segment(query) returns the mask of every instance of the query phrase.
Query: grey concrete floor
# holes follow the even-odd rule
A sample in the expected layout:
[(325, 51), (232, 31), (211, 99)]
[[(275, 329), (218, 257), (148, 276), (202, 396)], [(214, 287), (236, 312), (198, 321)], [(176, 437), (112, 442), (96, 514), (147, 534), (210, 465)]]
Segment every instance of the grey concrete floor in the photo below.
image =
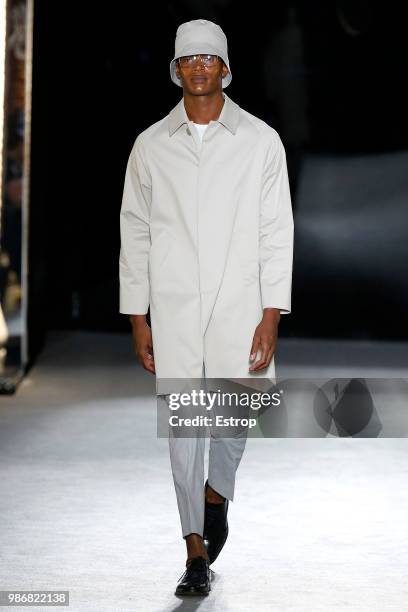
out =
[[(354, 439), (350, 438), (250, 439), (237, 474), (236, 494), (229, 512), (230, 536), (220, 557), (213, 565), (214, 575), (211, 594), (207, 598), (184, 601), (173, 596), (174, 587), (184, 568), (185, 555), (168, 455), (167, 439), (157, 439), (153, 376), (141, 369), (134, 359), (129, 336), (80, 332), (50, 334), (45, 349), (15, 395), (0, 397), (0, 473), (2, 488), (0, 499), (0, 590), (70, 590), (70, 612), (172, 611), (179, 610), (313, 612), (348, 611), (357, 612), (405, 610), (408, 596), (406, 573), (408, 558), (408, 446), (405, 438)], [(278, 355), (281, 375), (297, 375), (306, 365), (308, 374), (319, 376), (407, 376), (404, 345), (281, 340)]]

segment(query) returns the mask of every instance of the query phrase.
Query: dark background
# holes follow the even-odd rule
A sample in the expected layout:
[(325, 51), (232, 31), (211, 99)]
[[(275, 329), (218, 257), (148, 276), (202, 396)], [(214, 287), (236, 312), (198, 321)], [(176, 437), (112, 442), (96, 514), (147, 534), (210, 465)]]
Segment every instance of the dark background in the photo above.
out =
[(29, 315), (37, 330), (69, 328), (115, 331), (130, 331), (128, 318), (118, 313), (119, 214), (127, 156), (138, 133), (167, 114), (182, 96), (182, 89), (171, 83), (169, 69), (177, 26), (186, 20), (201, 18), (210, 19), (219, 24), (227, 35), (232, 82), (225, 92), (247, 111), (264, 119), (278, 131), (286, 148), (292, 189), (296, 236), (291, 315), (281, 321), (281, 335), (324, 337), (406, 339), (408, 236), (407, 222), (408, 182), (404, 166), (408, 144), (406, 69), (407, 52), (406, 19), (400, 7), (392, 3), (354, 2), (241, 3), (228, 1), (206, 2), (204, 10), (199, 2), (127, 3), (72, 2), (66, 5), (39, 0), (35, 1), (31, 209), (30, 214), (30, 298)]

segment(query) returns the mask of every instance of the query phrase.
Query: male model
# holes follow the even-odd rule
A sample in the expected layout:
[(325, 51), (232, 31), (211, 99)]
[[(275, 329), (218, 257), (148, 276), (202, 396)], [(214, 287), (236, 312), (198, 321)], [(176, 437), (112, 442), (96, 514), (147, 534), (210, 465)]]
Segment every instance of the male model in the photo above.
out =
[[(176, 33), (175, 54), (170, 64), (171, 80), (183, 89), (183, 97), (171, 112), (138, 135), (128, 159), (120, 218), (121, 240), (120, 263), (120, 312), (130, 315), (136, 355), (145, 369), (156, 375), (158, 401), (167, 401), (171, 388), (166, 388), (166, 380), (212, 378), (247, 379), (249, 387), (256, 378), (275, 378), (274, 358), (280, 315), (290, 312), (293, 245), (293, 219), (284, 147), (276, 131), (263, 121), (243, 109), (223, 92), (232, 79), (227, 50), (227, 39), (219, 26), (203, 18), (180, 25)], [(183, 536), (187, 546), (186, 568), (176, 587), (176, 594), (207, 594), (210, 590), (210, 565), (217, 557), (228, 535), (227, 513), (229, 500), (233, 499), (236, 471), (244, 449), (245, 438), (211, 437), (208, 478), (204, 483), (204, 439), (200, 437), (184, 438), (169, 436), (170, 457)], [(147, 324), (146, 315), (150, 306), (151, 329)]]

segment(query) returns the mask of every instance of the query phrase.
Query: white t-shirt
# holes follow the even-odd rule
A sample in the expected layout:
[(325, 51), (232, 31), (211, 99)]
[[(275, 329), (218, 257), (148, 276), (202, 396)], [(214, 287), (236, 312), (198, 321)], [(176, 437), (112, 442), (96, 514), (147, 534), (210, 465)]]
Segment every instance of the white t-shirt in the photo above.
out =
[(205, 131), (208, 126), (208, 124), (198, 124), (193, 122), (193, 123), (197, 130), (201, 141), (202, 141), (202, 138)]

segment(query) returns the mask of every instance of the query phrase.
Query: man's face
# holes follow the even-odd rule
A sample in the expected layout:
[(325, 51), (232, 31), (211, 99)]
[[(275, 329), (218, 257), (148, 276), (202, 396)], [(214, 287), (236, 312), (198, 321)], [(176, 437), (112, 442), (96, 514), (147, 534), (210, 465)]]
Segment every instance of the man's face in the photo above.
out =
[(208, 95), (222, 89), (222, 78), (228, 74), (228, 69), (221, 58), (217, 58), (214, 64), (210, 65), (204, 65), (198, 56), (191, 65), (184, 65), (177, 60), (175, 67), (176, 74), (181, 81), (184, 92), (193, 95)]

